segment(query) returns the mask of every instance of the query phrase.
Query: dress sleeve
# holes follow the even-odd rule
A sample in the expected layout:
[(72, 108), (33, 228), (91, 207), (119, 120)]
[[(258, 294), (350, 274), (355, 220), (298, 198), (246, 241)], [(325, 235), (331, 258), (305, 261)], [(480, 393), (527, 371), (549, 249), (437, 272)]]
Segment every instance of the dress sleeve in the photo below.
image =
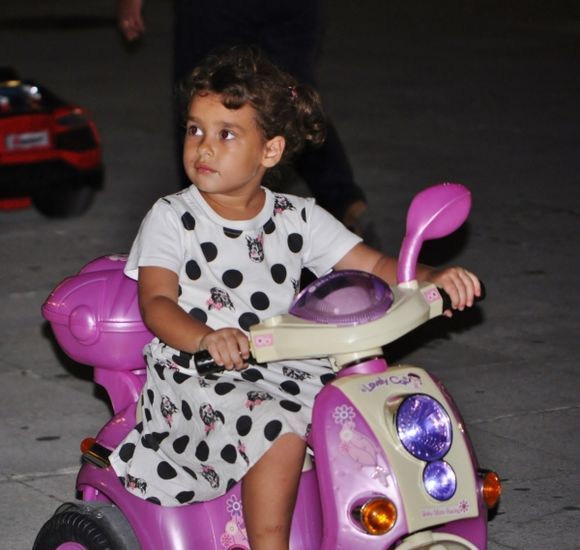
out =
[(183, 261), (183, 232), (180, 228), (179, 220), (175, 211), (168, 203), (161, 198), (153, 207), (144, 218), (130, 251), (124, 273), (131, 278), (138, 279), (138, 267), (145, 266), (163, 267), (179, 274)]
[(305, 243), (304, 266), (310, 269), (318, 276), (325, 274), (335, 265), (357, 244), (362, 241), (361, 237), (351, 232), (338, 220), (324, 209), (316, 204), (313, 199), (307, 199), (305, 210), (306, 241)]

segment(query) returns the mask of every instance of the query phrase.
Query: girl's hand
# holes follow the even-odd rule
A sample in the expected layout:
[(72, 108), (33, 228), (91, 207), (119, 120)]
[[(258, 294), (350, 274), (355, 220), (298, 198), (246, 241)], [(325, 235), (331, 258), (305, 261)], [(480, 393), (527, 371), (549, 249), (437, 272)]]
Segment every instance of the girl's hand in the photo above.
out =
[[(481, 286), (479, 280), (476, 275), (461, 267), (452, 267), (441, 270), (434, 270), (429, 273), (427, 280), (444, 289), (449, 295), (452, 301), (452, 308), (461, 311), (466, 307), (472, 307), (475, 297), (481, 297)], [(444, 315), (451, 317), (453, 312), (449, 310), (444, 312)]]
[(250, 356), (248, 337), (241, 330), (234, 328), (223, 328), (207, 333), (201, 340), (199, 346), (199, 350), (207, 350), (218, 365), (222, 366), (227, 370), (242, 370), (248, 367), (247, 361)]

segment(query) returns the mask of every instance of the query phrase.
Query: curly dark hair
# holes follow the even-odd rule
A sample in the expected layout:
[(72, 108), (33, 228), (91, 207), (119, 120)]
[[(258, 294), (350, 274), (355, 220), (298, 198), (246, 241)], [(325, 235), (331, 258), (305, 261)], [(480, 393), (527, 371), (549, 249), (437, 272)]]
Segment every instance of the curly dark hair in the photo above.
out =
[(238, 109), (247, 104), (251, 105), (257, 113), (257, 123), (267, 140), (277, 136), (284, 136), (286, 144), (282, 160), (287, 160), (302, 149), (307, 141), (316, 146), (324, 142), (325, 132), (325, 118), (319, 95), (312, 87), (298, 83), (294, 77), (282, 71), (275, 65), (257, 47), (243, 46), (236, 46), (211, 53), (196, 67), (182, 85), (182, 91), (187, 109), (195, 96), (214, 94), (219, 95), (224, 106), (229, 109)]

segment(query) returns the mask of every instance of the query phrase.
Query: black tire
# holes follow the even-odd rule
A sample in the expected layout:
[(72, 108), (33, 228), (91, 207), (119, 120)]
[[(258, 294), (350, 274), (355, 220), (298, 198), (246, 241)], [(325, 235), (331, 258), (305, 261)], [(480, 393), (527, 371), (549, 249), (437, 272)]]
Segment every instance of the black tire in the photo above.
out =
[(76, 543), (82, 545), (88, 550), (123, 550), (139, 547), (131, 529), (117, 508), (111, 505), (97, 504), (93, 506), (68, 503), (58, 508), (55, 513), (43, 526), (38, 534), (34, 543), (33, 550), (54, 550), (64, 543)]
[(49, 187), (37, 192), (32, 196), (32, 200), (35, 207), (44, 215), (51, 218), (62, 218), (79, 216), (88, 210), (92, 203), (96, 192), (95, 187), (91, 185), (71, 183), (66, 182)]

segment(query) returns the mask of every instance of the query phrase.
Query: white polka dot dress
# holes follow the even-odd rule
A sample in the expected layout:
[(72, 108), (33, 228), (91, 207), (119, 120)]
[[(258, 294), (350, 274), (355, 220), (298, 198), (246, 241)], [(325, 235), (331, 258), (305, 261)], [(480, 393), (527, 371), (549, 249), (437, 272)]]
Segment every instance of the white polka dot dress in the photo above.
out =
[[(176, 506), (215, 498), (223, 494), (246, 473), (281, 435), (292, 432), (304, 438), (309, 428), (313, 400), (323, 384), (334, 377), (326, 360), (288, 361), (250, 367), (242, 372), (228, 371), (204, 378), (198, 376), (188, 354), (174, 349), (155, 339), (144, 349), (149, 372), (141, 400), (142, 420), (111, 455), (111, 463), (128, 490), (141, 498), (168, 506)], [(328, 271), (360, 240), (310, 199), (265, 191), (266, 200), (262, 211), (252, 220), (234, 221), (221, 218), (205, 202), (195, 187), (158, 200), (144, 220), (129, 255), (126, 273), (136, 279), (138, 266), (157, 266), (172, 270), (179, 275), (179, 305), (191, 315), (215, 329), (234, 326), (245, 330), (261, 320), (287, 311), (297, 291), (302, 267), (308, 267), (318, 275)]]

